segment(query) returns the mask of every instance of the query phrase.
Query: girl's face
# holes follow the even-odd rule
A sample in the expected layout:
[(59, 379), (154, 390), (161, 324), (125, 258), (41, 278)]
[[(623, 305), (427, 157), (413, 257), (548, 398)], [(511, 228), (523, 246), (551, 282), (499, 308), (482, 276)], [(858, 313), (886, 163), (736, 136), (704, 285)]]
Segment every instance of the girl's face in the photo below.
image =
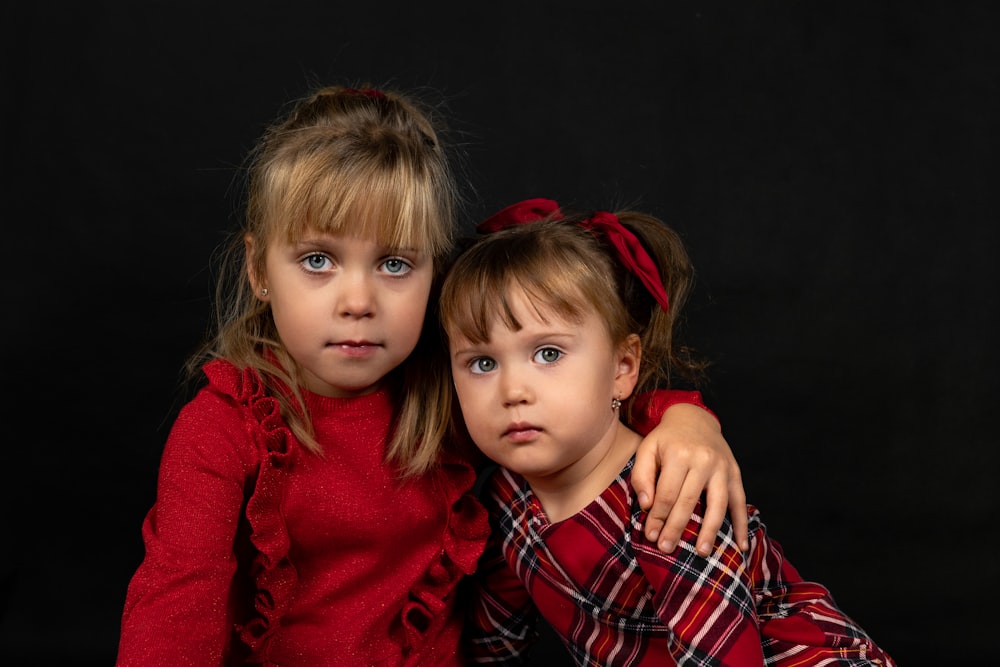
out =
[[(257, 295), (269, 303), (279, 335), (289, 353), (302, 367), (304, 386), (313, 393), (333, 397), (348, 397), (369, 393), (377, 389), (381, 380), (412, 353), (420, 336), (433, 278), (433, 259), (411, 249), (389, 248), (368, 239), (314, 232), (292, 245), (281, 239), (273, 241), (265, 253), (266, 275), (254, 283)], [(267, 296), (261, 296), (261, 288), (267, 288)]]
[(549, 311), (543, 311), (545, 322), (520, 290), (508, 295), (513, 313), (523, 329), (514, 332), (497, 319), (492, 323), (487, 343), (473, 343), (454, 330), (448, 330), (452, 373), (461, 409), (469, 432), (478, 447), (495, 462), (526, 477), (530, 481), (546, 478), (571, 483), (584, 477), (612, 452), (620, 435), (618, 413), (611, 408), (612, 398), (626, 398), (634, 387), (638, 362), (637, 348), (614, 345), (601, 319), (590, 309), (582, 322), (570, 322)]

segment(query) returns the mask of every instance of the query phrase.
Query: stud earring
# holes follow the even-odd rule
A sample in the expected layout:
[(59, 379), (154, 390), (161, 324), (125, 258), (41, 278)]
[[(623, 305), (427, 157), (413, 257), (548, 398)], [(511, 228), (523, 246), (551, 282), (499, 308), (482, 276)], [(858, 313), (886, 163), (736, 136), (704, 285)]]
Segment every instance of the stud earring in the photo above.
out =
[(268, 295), (269, 291), (267, 288), (262, 288), (260, 291), (262, 296), (266, 297)]
[(621, 404), (621, 400), (616, 397), (612, 399), (611, 404), (611, 410), (616, 411), (620, 408)]

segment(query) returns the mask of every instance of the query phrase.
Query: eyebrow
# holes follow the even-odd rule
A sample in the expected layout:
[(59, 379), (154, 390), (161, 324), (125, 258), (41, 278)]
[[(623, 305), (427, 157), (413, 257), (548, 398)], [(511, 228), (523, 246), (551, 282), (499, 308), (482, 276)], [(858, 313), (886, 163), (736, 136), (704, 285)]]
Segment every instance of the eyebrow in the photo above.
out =
[[(346, 237), (341, 234), (321, 234), (317, 235), (303, 236), (293, 241), (290, 246), (296, 250), (299, 251), (311, 248), (326, 248), (336, 243), (338, 239)], [(382, 252), (387, 254), (396, 253), (402, 253), (421, 254), (420, 250), (414, 246), (396, 246), (384, 245), (375, 239), (374, 243), (377, 249)]]
[[(529, 341), (535, 345), (539, 344), (541, 340), (551, 340), (556, 339), (555, 342), (562, 343), (563, 340), (571, 340), (579, 337), (575, 331), (542, 331), (544, 332), (531, 333), (525, 334), (530, 336)], [(458, 334), (467, 344), (461, 348), (457, 348), (453, 354), (460, 354), (478, 351), (482, 348), (490, 345), (493, 343), (492, 339), (476, 342), (471, 341), (459, 331)], [(449, 347), (451, 347), (453, 337), (449, 335)]]

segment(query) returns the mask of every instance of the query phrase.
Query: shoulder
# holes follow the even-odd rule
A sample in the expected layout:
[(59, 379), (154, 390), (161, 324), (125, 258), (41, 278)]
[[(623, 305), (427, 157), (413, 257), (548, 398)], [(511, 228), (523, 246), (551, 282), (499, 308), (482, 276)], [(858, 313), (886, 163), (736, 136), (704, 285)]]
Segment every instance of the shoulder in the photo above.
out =
[(697, 540), (704, 518), (704, 496), (696, 504), (675, 550), (669, 554), (661, 552), (656, 544), (647, 540), (643, 531), (647, 513), (639, 507), (637, 501), (633, 506), (630, 538), (638, 561), (645, 567), (667, 567), (676, 572), (696, 572), (704, 569), (743, 570), (749, 563), (754, 551), (760, 551), (760, 543), (765, 537), (766, 530), (756, 507), (747, 504), (748, 523), (751, 545), (751, 553), (742, 552), (736, 541), (735, 530), (729, 515), (725, 516), (716, 537), (714, 551), (707, 558), (697, 554)]
[[(630, 470), (623, 477), (622, 485), (630, 492), (631, 512), (629, 530), (629, 541), (633, 546), (637, 558), (641, 563), (661, 566), (666, 565), (672, 567), (679, 561), (684, 561), (697, 556), (696, 546), (698, 537), (704, 518), (704, 497), (700, 498), (693, 508), (674, 551), (669, 554), (660, 551), (655, 542), (651, 542), (645, 537), (644, 528), (649, 513), (640, 507), (631, 485)], [(717, 537), (725, 540), (726, 533), (732, 537), (729, 541), (735, 545), (734, 532), (730, 519), (726, 515)]]
[(496, 465), (489, 465), (480, 474), (476, 485), (480, 490), (480, 494), (484, 501), (491, 499), (506, 504), (526, 486), (524, 479), (518, 474)]
[(226, 361), (218, 360), (207, 363), (204, 369), (208, 381), (188, 403), (181, 408), (171, 428), (164, 452), (164, 459), (175, 457), (195, 457), (208, 463), (231, 459), (233, 463), (253, 465), (259, 457), (253, 436), (256, 429), (255, 404), (265, 398), (259, 378), (255, 381), (249, 374), (256, 375), (253, 371), (242, 371)]
[(231, 363), (220, 360), (208, 362), (204, 368), (207, 382), (179, 412), (172, 429), (172, 434), (183, 435), (189, 431), (200, 434), (224, 434), (239, 430), (239, 426), (243, 421), (242, 413), (246, 402), (240, 400), (241, 391), (240, 372)]
[(527, 484), (522, 476), (498, 465), (492, 465), (486, 467), (480, 474), (479, 482), (484, 496), (496, 494), (507, 496), (518, 491)]
[(506, 532), (515, 529), (531, 512), (531, 495), (530, 488), (521, 476), (499, 466), (492, 466), (484, 470), (478, 483), (480, 487), (479, 499), (488, 512), (494, 529)]

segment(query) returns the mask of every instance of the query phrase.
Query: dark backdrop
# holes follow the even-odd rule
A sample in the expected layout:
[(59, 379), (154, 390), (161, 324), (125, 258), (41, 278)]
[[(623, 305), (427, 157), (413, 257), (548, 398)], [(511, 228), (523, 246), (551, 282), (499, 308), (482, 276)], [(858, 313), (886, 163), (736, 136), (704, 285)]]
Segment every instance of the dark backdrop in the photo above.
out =
[(699, 289), (689, 312), (689, 340), (715, 361), (707, 395), (743, 468), (748, 494), (802, 573), (831, 587), (837, 601), (904, 665), (981, 664), (995, 642), (997, 583), (997, 437), (992, 430), (998, 391), (997, 263), (998, 27), (988, 3), (752, 2), (600, 3), (460, 3), (436, 10), (423, 3), (110, 2), (21, 3), (5, 8), (2, 33), (3, 275), (5, 383), (0, 651), (6, 664), (111, 665), (127, 581), (143, 555), (139, 527), (153, 496), (158, 456), (178, 402), (178, 368), (205, 331), (209, 311), (209, 255), (239, 212), (239, 165), (267, 122), (316, 83), (373, 81), (442, 97), (465, 155), (469, 222), (521, 197), (544, 196), (584, 206), (635, 205), (661, 216), (682, 231), (699, 272)]

